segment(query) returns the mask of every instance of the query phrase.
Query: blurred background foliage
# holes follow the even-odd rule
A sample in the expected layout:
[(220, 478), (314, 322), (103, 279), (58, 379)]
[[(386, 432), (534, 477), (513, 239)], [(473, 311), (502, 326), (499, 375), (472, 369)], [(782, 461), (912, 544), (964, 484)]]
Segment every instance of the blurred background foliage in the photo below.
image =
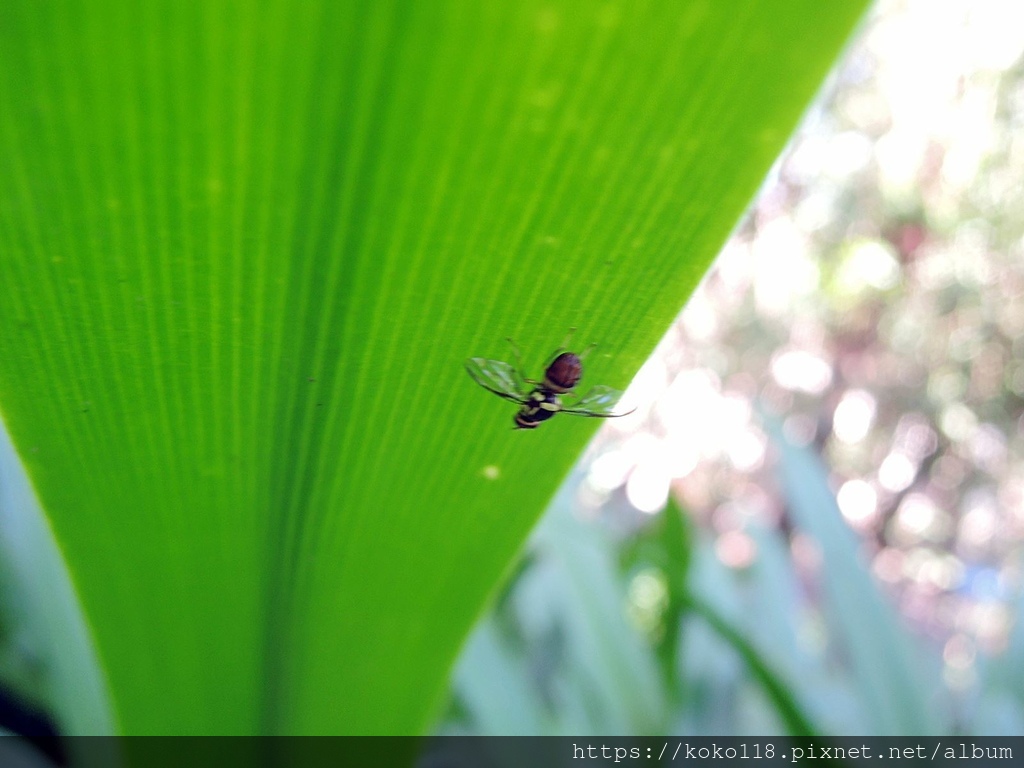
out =
[(451, 682), (450, 706), (438, 732), (485, 734), (1024, 734), (1024, 628), (1021, 624), (1024, 511), (1024, 8), (1015, 2), (888, 0), (882, 1), (715, 267), (626, 395), (641, 407), (635, 416), (606, 425), (549, 509), (514, 577), (466, 645)]

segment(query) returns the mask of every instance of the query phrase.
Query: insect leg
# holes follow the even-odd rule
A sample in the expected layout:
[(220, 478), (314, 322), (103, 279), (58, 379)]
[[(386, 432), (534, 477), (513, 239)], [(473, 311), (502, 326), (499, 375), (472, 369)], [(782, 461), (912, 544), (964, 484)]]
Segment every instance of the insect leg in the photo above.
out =
[(596, 343), (592, 343), (578, 355), (578, 356), (581, 361), (592, 351), (598, 346)]
[(569, 329), (566, 337), (560, 346), (559, 353), (567, 350), (569, 344), (571, 340), (577, 329), (575, 326)]

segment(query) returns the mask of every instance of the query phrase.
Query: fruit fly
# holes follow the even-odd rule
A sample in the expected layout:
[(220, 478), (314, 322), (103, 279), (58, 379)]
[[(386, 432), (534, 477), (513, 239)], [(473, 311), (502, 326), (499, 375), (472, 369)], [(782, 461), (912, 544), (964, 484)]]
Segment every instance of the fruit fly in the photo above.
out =
[(582, 377), (582, 361), (596, 345), (592, 345), (579, 354), (565, 350), (568, 339), (554, 352), (541, 382), (523, 376), (519, 348), (509, 339), (516, 362), (515, 366), (506, 362), (481, 358), (471, 358), (466, 361), (466, 369), (475, 382), (492, 393), (521, 406), (514, 419), (516, 429), (534, 429), (557, 413), (599, 418), (617, 418), (633, 412), (617, 413), (611, 412), (623, 393), (606, 386), (595, 386), (573, 403), (564, 406), (561, 397), (574, 394), (574, 389)]

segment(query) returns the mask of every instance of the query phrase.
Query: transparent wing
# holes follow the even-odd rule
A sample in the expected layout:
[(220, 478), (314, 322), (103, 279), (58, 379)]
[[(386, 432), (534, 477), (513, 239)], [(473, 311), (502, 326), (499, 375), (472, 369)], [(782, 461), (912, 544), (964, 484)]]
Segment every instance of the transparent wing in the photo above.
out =
[(519, 403), (523, 402), (528, 398), (520, 384), (514, 367), (507, 362), (478, 358), (469, 358), (465, 364), (466, 370), (476, 383), (493, 393), (506, 399)]
[(627, 415), (637, 409), (621, 413), (612, 413), (613, 409), (623, 393), (607, 386), (596, 386), (569, 407), (562, 408), (560, 412), (565, 413), (590, 417), (605, 418), (612, 418)]

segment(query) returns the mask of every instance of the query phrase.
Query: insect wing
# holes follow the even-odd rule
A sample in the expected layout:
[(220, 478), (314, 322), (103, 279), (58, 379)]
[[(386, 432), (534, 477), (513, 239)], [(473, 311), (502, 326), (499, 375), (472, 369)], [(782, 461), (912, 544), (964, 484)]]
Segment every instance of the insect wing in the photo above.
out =
[(509, 363), (481, 358), (471, 358), (466, 361), (466, 370), (476, 383), (493, 393), (508, 400), (520, 403), (526, 400), (526, 396), (518, 382), (518, 378), (514, 368)]
[(615, 417), (628, 415), (633, 410), (622, 413), (612, 413), (613, 409), (623, 393), (607, 386), (596, 386), (570, 407), (563, 408), (561, 412), (577, 415), (602, 418)]

